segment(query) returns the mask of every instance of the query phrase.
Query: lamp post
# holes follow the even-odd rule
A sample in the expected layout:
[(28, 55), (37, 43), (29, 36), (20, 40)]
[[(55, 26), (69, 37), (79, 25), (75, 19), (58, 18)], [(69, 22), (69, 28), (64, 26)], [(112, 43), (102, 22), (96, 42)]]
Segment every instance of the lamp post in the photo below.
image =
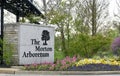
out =
[[(4, 36), (3, 32), (4, 28), (3, 23), (4, 25), (4, 9), (3, 11), (4, 7), (4, 1), (6, 0), (2, 0), (1, 2), (0, 9), (0, 37), (2, 41), (3, 41), (3, 36)], [(1, 60), (0, 64), (3, 64), (3, 42), (0, 44), (1, 49), (0, 52)]]

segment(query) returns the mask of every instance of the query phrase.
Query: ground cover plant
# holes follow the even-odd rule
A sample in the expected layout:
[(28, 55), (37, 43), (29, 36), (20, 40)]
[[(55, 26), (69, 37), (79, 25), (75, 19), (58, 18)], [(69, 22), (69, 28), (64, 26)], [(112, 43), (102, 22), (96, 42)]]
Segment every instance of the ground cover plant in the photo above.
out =
[(118, 61), (114, 59), (106, 59), (108, 60), (104, 59), (83, 59), (79, 61), (75, 63), (76, 64), (72, 67), (70, 67), (66, 70), (76, 71), (75, 70), (79, 71), (77, 70), (82, 71), (113, 71), (120, 70), (120, 61)]
[(62, 60), (59, 60), (54, 63), (49, 63), (37, 64), (29, 65), (25, 65), (24, 70), (32, 70), (41, 71), (45, 70), (43, 71), (49, 71), (47, 70), (52, 71), (113, 71), (120, 70), (120, 60), (118, 58), (114, 58), (106, 59), (105, 58), (99, 59), (90, 58), (86, 58), (82, 59), (84, 58), (77, 60), (79, 59), (75, 56), (71, 58), (68, 56)]
[(120, 70), (120, 66), (116, 65), (102, 64), (98, 63), (100, 64), (90, 64), (82, 65), (75, 67), (77, 66), (70, 67), (66, 70), (70, 71), (119, 71)]
[(24, 69), (27, 70), (57, 70), (55, 71), (61, 70), (65, 70), (69, 67), (74, 65), (77, 60), (76, 56), (75, 56), (71, 58), (68, 56), (67, 56), (62, 60), (58, 60), (54, 63), (49, 63), (37, 64), (29, 65), (25, 65)]

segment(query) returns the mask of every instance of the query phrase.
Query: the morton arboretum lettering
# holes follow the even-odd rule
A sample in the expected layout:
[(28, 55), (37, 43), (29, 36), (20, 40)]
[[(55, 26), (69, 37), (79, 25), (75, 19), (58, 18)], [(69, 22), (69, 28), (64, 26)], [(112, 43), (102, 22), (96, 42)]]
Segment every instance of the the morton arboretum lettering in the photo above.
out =
[(24, 52), (22, 57), (49, 57), (49, 53), (40, 53), (43, 51), (50, 51), (54, 50), (50, 47), (43, 46), (45, 47), (40, 46), (40, 41), (36, 39), (31, 39), (31, 43), (34, 47), (34, 51), (39, 51), (39, 53), (34, 53), (30, 51), (26, 52)]

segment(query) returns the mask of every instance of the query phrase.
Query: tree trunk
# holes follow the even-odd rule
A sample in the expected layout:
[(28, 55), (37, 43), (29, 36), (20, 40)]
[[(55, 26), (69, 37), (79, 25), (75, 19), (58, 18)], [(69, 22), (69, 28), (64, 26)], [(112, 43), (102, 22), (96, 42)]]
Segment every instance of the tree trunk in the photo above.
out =
[(70, 34), (69, 26), (69, 22), (68, 20), (67, 31), (67, 47), (69, 50), (69, 46)]
[(96, 35), (96, 29), (97, 31), (96, 26), (96, 0), (93, 0), (92, 9), (92, 36)]
[(66, 51), (65, 40), (64, 33), (63, 26), (61, 26), (61, 32), (62, 44), (62, 51)]

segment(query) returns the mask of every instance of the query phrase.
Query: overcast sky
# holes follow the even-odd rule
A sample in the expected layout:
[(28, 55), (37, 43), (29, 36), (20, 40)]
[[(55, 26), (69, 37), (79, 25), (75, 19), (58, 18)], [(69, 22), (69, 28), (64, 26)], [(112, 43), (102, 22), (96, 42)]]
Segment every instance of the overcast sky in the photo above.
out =
[(116, 13), (114, 14), (118, 13), (117, 8), (116, 0), (108, 0), (110, 1), (109, 10), (111, 16), (113, 16), (113, 13)]
[[(110, 1), (109, 10), (110, 16), (113, 16), (113, 13), (117, 13), (118, 12), (117, 9), (116, 0), (108, 0)], [(44, 0), (34, 0), (38, 2), (41, 7), (43, 6), (43, 5), (42, 1)], [(48, 0), (45, 1), (47, 2)]]

